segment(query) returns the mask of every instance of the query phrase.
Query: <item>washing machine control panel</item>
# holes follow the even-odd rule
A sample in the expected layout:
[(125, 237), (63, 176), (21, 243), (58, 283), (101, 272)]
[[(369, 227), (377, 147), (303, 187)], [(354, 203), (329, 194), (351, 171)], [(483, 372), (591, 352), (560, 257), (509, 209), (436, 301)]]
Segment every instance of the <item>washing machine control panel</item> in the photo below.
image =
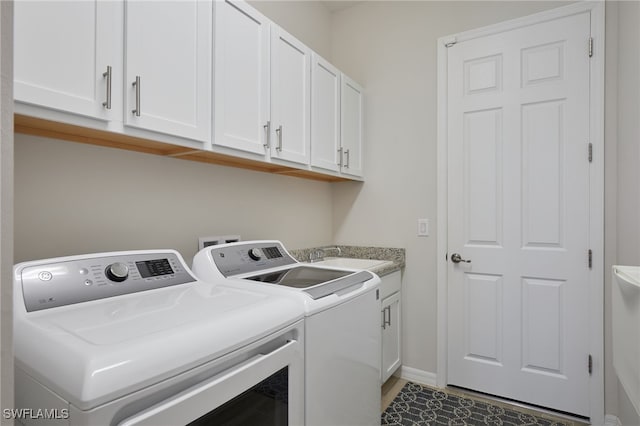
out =
[(84, 258), (74, 257), (67, 260), (25, 266), (19, 273), (26, 310), (34, 311), (84, 302), (196, 281), (175, 252), (141, 252), (137, 254), (126, 254), (101, 257), (91, 256)]
[(297, 263), (298, 262), (289, 255), (280, 242), (276, 241), (249, 241), (229, 244), (218, 246), (213, 246), (210, 250), (211, 255), (218, 269), (225, 277), (254, 272), (276, 267), (284, 266)]

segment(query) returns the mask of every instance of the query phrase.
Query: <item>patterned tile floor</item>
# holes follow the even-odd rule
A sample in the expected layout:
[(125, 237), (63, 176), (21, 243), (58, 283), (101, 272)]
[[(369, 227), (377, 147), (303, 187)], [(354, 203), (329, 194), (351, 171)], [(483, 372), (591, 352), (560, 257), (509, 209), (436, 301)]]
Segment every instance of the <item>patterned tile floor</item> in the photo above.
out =
[[(500, 401), (480, 397), (466, 392), (451, 388), (445, 390), (412, 384), (405, 389), (403, 395), (394, 403), (394, 398), (398, 395), (408, 382), (404, 380), (393, 377), (382, 387), (382, 403), (383, 419), (382, 424), (405, 425), (456, 424), (466, 425), (483, 424), (522, 425), (547, 425), (578, 426), (586, 424), (574, 420), (555, 416), (543, 411), (529, 409)], [(384, 411), (393, 403), (394, 404), (385, 414)]]

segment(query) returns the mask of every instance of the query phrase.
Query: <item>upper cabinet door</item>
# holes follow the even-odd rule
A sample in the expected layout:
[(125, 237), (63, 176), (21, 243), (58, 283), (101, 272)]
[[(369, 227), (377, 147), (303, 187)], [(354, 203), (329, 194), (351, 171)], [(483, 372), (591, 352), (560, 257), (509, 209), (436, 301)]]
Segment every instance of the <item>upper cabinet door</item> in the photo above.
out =
[(361, 86), (342, 73), (341, 96), (341, 127), (342, 159), (342, 173), (358, 177), (363, 177), (363, 90)]
[(214, 145), (218, 145), (264, 155), (268, 146), (269, 126), (269, 20), (244, 2), (214, 1), (215, 28), (214, 47), (215, 52), (214, 81)]
[(146, 1), (138, 0), (125, 2), (125, 124), (131, 126), (205, 142), (211, 140), (211, 105), (212, 3), (208, 1), (187, 0), (179, 1)]
[(272, 25), (271, 30), (271, 118), (272, 136), (271, 147), (271, 158), (276, 158), (309, 165), (310, 157), (310, 80), (311, 50), (299, 41), (276, 25)]
[(341, 76), (340, 71), (317, 54), (312, 54), (312, 85), (311, 108), (312, 118), (311, 151), (311, 165), (317, 167), (339, 172), (340, 164), (340, 86)]
[(99, 119), (108, 120), (121, 117), (122, 51), (122, 2), (90, 1), (37, 2), (29, 1), (16, 1), (14, 12), (14, 97), (18, 101)]

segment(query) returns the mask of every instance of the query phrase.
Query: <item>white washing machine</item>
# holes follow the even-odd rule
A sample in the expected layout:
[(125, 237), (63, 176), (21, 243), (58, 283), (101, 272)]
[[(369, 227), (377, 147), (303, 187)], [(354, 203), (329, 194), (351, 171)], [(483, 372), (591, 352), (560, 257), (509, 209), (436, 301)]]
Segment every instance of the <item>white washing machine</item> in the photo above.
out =
[(198, 279), (214, 282), (224, 278), (234, 287), (259, 291), (272, 295), (287, 294), (296, 298), (305, 309), (305, 424), (309, 426), (380, 425), (380, 349), (381, 333), (380, 322), (379, 277), (370, 272), (320, 266), (297, 262), (279, 241), (247, 241), (205, 248), (195, 255), (192, 268)]
[(14, 328), (16, 407), (11, 413), (20, 423), (46, 425), (138, 425), (261, 424), (302, 425), (304, 421), (304, 312), (301, 306), (290, 298), (222, 285), (219, 280), (199, 281), (192, 274), (178, 253), (171, 250), (104, 253), (42, 260), (18, 264), (14, 268)]

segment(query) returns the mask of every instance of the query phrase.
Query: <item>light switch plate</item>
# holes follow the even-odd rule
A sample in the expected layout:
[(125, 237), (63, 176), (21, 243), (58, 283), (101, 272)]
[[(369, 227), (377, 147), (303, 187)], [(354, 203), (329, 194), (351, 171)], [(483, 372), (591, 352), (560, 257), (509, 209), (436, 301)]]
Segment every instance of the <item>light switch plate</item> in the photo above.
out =
[(423, 219), (418, 219), (418, 230), (417, 235), (420, 236), (428, 236), (429, 234), (429, 220), (425, 218)]

